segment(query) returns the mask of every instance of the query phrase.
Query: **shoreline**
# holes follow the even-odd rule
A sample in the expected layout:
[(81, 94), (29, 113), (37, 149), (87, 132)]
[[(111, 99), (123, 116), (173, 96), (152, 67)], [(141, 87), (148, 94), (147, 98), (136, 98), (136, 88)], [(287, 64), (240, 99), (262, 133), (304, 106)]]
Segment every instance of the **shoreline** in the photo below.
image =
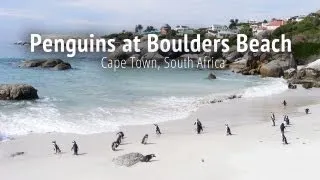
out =
[[(119, 146), (119, 151), (111, 151), (111, 144), (116, 138), (115, 132), (86, 135), (69, 134), (59, 133), (33, 134), (18, 137), (11, 141), (0, 142), (0, 172), (5, 179), (15, 180), (26, 179), (39, 180), (45, 178), (50, 180), (67, 177), (73, 179), (117, 179), (124, 180), (130, 177), (134, 179), (192, 179), (241, 179), (245, 180), (276, 178), (283, 175), (295, 179), (307, 173), (293, 170), (298, 167), (303, 168), (304, 164), (293, 163), (296, 159), (306, 162), (320, 160), (320, 156), (315, 153), (320, 144), (315, 141), (320, 139), (320, 122), (317, 122), (320, 106), (320, 89), (305, 90), (300, 87), (296, 90), (289, 90), (281, 94), (268, 97), (245, 99), (240, 99), (207, 105), (185, 119), (161, 123), (159, 125), (163, 134), (159, 136), (155, 135), (155, 129), (153, 125), (126, 126), (121, 128), (125, 135), (124, 143)], [(156, 157), (151, 163), (139, 163), (129, 168), (116, 166), (111, 159), (132, 152), (138, 152), (144, 154), (155, 153)], [(292, 125), (287, 128), (286, 135), (290, 144), (282, 146), (279, 125), (283, 120), (283, 114), (289, 115)], [(194, 121), (197, 116), (205, 127), (203, 134), (197, 135), (194, 130)], [(77, 141), (82, 155), (77, 157), (73, 156), (70, 150), (73, 140)], [(63, 153), (59, 155), (54, 155), (51, 141), (56, 140)], [(271, 110), (275, 112), (277, 121), (276, 127), (271, 127), (270, 114)], [(233, 136), (226, 136), (224, 125), (227, 121), (230, 125)], [(139, 144), (145, 133), (149, 134), (148, 145)], [(307, 170), (311, 178), (315, 176), (315, 165)], [(282, 107), (280, 98), (285, 98), (289, 104), (286, 108)], [(260, 173), (264, 173), (271, 166), (274, 173), (267, 174), (262, 177)], [(14, 152), (25, 152), (23, 156), (9, 157)], [(303, 110), (306, 106), (310, 107), (311, 115), (305, 115)], [(284, 168), (291, 174), (281, 174)], [(52, 168), (58, 173), (52, 175)], [(305, 154), (306, 150), (311, 152)]]

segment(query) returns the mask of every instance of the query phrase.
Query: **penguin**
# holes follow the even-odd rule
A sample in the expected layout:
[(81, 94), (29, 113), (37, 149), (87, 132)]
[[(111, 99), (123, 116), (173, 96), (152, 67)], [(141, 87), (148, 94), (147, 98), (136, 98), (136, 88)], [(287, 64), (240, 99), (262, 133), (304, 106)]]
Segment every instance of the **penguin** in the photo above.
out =
[(113, 151), (116, 151), (116, 149), (119, 145), (119, 143), (115, 141), (115, 142), (112, 143), (112, 147), (111, 145)]
[(286, 136), (283, 134), (282, 135), (282, 140), (283, 144), (287, 145), (288, 144)]
[(274, 127), (275, 125), (275, 116), (273, 112), (271, 116), (272, 124)]
[(306, 108), (305, 111), (306, 114), (309, 114), (309, 110), (310, 112), (309, 108)]
[(117, 138), (116, 142), (120, 145), (122, 141), (122, 136), (119, 134)]
[(284, 135), (285, 126), (283, 122), (280, 126), (281, 133)]
[(226, 133), (227, 136), (232, 135), (230, 127), (229, 128), (228, 124), (225, 124), (226, 128), (226, 131), (227, 135)]
[(290, 121), (288, 116), (286, 115), (285, 114), (284, 120), (286, 123), (286, 125), (290, 125)]
[(59, 147), (56, 143), (56, 141), (52, 141), (54, 148), (55, 154), (60, 154), (61, 152), (60, 148)]
[(120, 139), (124, 139), (124, 133), (121, 131), (116, 134), (122, 138)]
[(76, 142), (76, 141), (71, 142), (73, 143), (73, 147), (72, 145), (71, 151), (75, 152), (74, 153), (73, 155), (78, 155), (78, 152), (79, 148)]
[(151, 159), (157, 156), (154, 155), (156, 154), (150, 154), (145, 156), (144, 156), (139, 160), (142, 162), (150, 162)]
[(162, 134), (158, 125), (157, 124), (153, 124), (156, 126), (156, 134), (160, 135), (161, 134)]
[(201, 132), (202, 130), (203, 132), (203, 127), (201, 122), (200, 122), (198, 118), (197, 121), (193, 124), (197, 126), (197, 133), (200, 134)]
[(287, 103), (284, 99), (283, 104), (286, 108), (287, 104)]
[(145, 145), (146, 143), (147, 145), (148, 135), (147, 133), (143, 138), (141, 142), (141, 143)]

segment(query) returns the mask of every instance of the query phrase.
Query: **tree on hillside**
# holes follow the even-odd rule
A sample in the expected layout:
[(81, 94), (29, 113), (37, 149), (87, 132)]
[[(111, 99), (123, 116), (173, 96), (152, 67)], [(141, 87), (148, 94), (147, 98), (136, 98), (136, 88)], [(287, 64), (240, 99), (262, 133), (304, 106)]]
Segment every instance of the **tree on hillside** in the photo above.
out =
[(145, 30), (143, 31), (146, 32), (151, 32), (157, 30), (152, 26), (147, 26)]
[(246, 25), (245, 27), (244, 25), (240, 31), (240, 34), (244, 34), (248, 36), (246, 37), (250, 37), (249, 38), (253, 36), (252, 28), (250, 26)]
[(264, 20), (263, 23), (268, 23), (268, 21), (266, 20)]
[(239, 20), (237, 19), (231, 19), (230, 22), (229, 28), (232, 29), (236, 28), (237, 24), (238, 26)]
[(143, 29), (143, 26), (140, 24), (137, 25), (137, 30), (141, 33)]

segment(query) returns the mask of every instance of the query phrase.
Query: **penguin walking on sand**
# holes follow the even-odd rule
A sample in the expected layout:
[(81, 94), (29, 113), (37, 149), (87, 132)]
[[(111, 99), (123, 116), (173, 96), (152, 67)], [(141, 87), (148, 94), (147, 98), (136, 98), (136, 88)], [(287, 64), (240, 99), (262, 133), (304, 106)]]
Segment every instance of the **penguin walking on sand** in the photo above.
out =
[(284, 99), (283, 104), (286, 108), (287, 104), (286, 99), (285, 101)]
[(288, 144), (286, 136), (283, 134), (282, 135), (282, 140), (283, 144), (287, 145)]
[(284, 120), (286, 124), (286, 125), (290, 125), (290, 121), (288, 116), (286, 115), (284, 116)]
[(198, 118), (197, 121), (193, 124), (197, 126), (197, 133), (200, 134), (201, 132), (202, 130), (203, 132), (203, 127), (201, 122), (200, 122)]
[(309, 114), (309, 110), (310, 112), (309, 108), (306, 108), (305, 111), (306, 114)]
[(272, 126), (275, 126), (275, 117), (274, 113), (272, 113), (271, 118), (272, 122)]
[(74, 155), (78, 155), (78, 152), (79, 148), (76, 142), (76, 141), (71, 142), (73, 143), (73, 145), (71, 149), (71, 151), (75, 152), (72, 154)]
[(225, 124), (226, 128), (226, 134), (227, 136), (232, 135), (230, 127), (229, 128), (228, 124)]
[(121, 131), (116, 134), (122, 138), (120, 139), (124, 139), (124, 133)]
[(119, 145), (121, 144), (122, 140), (123, 139), (121, 135), (119, 134), (116, 141)]
[(162, 134), (158, 125), (156, 124), (154, 124), (156, 128), (156, 134), (160, 135), (161, 134)]
[(148, 134), (146, 134), (143, 138), (141, 142), (142, 144), (146, 145), (147, 143), (148, 138)]
[(55, 154), (60, 154), (61, 152), (60, 148), (59, 147), (56, 143), (56, 141), (51, 142), (53, 143)]
[(113, 151), (116, 151), (116, 149), (119, 145), (119, 143), (115, 141), (115, 142), (112, 143), (112, 147), (111, 145)]
[(142, 162), (150, 162), (151, 159), (157, 156), (154, 155), (156, 154), (150, 154), (145, 156), (144, 156), (139, 160)]
[(286, 127), (285, 126), (283, 122), (280, 126), (281, 134), (284, 135), (284, 131)]

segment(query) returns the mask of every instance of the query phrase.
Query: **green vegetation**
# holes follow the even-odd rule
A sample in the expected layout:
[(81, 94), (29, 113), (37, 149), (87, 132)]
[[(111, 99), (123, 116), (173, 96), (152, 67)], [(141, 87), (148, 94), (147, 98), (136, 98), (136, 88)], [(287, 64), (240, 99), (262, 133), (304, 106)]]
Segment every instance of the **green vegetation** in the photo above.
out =
[(230, 22), (229, 28), (231, 29), (235, 29), (237, 26), (239, 22), (239, 20), (237, 19), (231, 19)]
[[(123, 32), (121, 33), (115, 33), (104, 36), (101, 38), (110, 39), (115, 39), (117, 43), (118, 42), (123, 43), (123, 40), (126, 39), (131, 39), (131, 40), (135, 38), (133, 37), (137, 36), (131, 32)], [(142, 36), (138, 36), (139, 38)]]
[(299, 64), (305, 64), (306, 59), (313, 55), (319, 55), (320, 53), (320, 43), (310, 43), (306, 42), (308, 43), (299, 43), (294, 45), (293, 48), (293, 53), (294, 57), (298, 59), (300, 61)]
[(248, 38), (251, 38), (253, 35), (252, 29), (249, 24), (243, 24), (242, 27), (241, 25), (240, 34), (244, 34), (248, 36)]
[(297, 22), (290, 22), (285, 25), (278, 28), (272, 33), (272, 39), (279, 38), (280, 38), (281, 34), (285, 34), (287, 38), (291, 38), (293, 43), (293, 54), (295, 58), (299, 61), (299, 64), (303, 64), (304, 61), (310, 57), (320, 55), (320, 16), (316, 14), (312, 14), (312, 16), (310, 16), (306, 17), (303, 21)]

